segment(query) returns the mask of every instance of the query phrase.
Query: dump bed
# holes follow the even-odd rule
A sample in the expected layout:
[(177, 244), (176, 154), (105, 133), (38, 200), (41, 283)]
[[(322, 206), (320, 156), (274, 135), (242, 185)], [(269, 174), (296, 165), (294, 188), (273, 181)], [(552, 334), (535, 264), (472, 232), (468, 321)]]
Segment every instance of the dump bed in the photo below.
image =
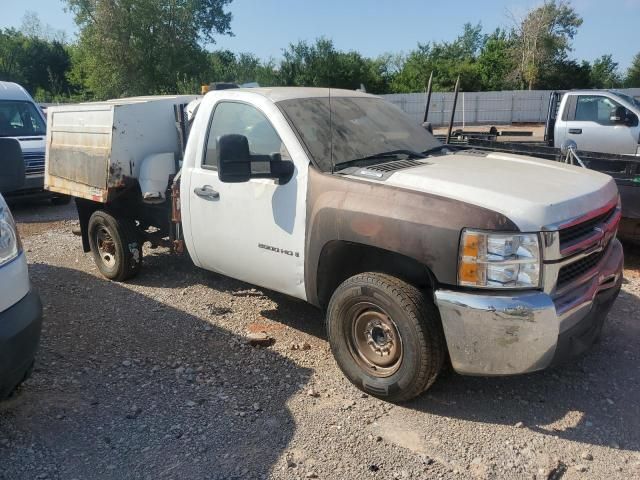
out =
[(183, 105), (198, 97), (193, 95), (126, 98), (103, 102), (51, 107), (48, 110), (45, 176), (45, 188), (51, 191), (100, 202), (107, 202), (111, 194), (122, 188), (135, 183), (139, 177), (142, 160), (150, 155), (160, 153), (174, 153), (178, 158), (181, 149), (174, 111), (174, 105)]

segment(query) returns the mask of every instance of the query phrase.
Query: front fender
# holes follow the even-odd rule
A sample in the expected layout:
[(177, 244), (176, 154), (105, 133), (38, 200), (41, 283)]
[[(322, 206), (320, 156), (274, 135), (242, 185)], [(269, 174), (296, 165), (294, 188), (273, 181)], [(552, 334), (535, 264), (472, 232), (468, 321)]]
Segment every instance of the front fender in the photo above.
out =
[(305, 280), (308, 301), (318, 305), (318, 266), (323, 249), (329, 242), (338, 241), (352, 242), (394, 252), (415, 260), (429, 269), (440, 284), (455, 284), (457, 277), (458, 243), (462, 228), (472, 228), (508, 231), (519, 231), (516, 225), (502, 214), (458, 200), (387, 185), (381, 182), (356, 179), (336, 174), (322, 173), (312, 167), (309, 171), (309, 183), (307, 203), (307, 222), (305, 252)]

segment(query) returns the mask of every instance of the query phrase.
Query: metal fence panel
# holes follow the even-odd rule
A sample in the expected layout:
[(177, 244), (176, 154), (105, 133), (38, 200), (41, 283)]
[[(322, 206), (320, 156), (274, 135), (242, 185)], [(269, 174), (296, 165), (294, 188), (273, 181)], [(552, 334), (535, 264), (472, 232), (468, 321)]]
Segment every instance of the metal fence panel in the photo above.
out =
[[(533, 91), (460, 92), (455, 114), (454, 125), (462, 125), (528, 123), (544, 123), (546, 120), (549, 97), (552, 91), (537, 90)], [(426, 102), (426, 93), (410, 93), (408, 94), (394, 94), (380, 95), (385, 99), (396, 105), (418, 122), (422, 124)], [(454, 96), (453, 92), (434, 92), (432, 96), (428, 119), (434, 126), (448, 125), (450, 119)], [(620, 90), (632, 96), (640, 97), (640, 88)]]

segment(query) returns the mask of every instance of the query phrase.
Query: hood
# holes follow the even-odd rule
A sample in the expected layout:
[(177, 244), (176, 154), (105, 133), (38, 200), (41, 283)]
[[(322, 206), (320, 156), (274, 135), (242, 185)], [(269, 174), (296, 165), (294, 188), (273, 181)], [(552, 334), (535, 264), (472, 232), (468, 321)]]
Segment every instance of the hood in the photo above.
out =
[(617, 196), (617, 186), (610, 176), (588, 169), (530, 157), (500, 153), (474, 153), (470, 151), (431, 157), (422, 165), (394, 172), (384, 183), (388, 185), (415, 190), (450, 198), (489, 209), (504, 215), (514, 222), (522, 231), (535, 232), (546, 226), (564, 221), (585, 214), (606, 204)]

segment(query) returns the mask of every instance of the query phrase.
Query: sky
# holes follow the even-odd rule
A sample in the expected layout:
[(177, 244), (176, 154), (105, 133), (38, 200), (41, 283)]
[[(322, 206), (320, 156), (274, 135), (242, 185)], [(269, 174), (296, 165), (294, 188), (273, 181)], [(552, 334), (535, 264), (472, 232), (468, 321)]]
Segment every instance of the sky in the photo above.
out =
[[(300, 40), (312, 41), (322, 36), (332, 39), (337, 48), (343, 50), (355, 50), (371, 58), (386, 52), (408, 52), (416, 47), (417, 42), (450, 41), (460, 34), (463, 24), (481, 22), (485, 32), (511, 25), (510, 12), (517, 17), (541, 3), (541, 0), (458, 0), (454, 1), (412, 0), (379, 1), (371, 0), (323, 0), (312, 2), (301, 0), (234, 0), (231, 4), (233, 37), (219, 37), (214, 48), (223, 48), (238, 52), (251, 52), (263, 59), (279, 59), (283, 48)], [(610, 53), (623, 70), (629, 66), (634, 55), (640, 51), (640, 0), (573, 0), (572, 4), (584, 20), (574, 41), (572, 56), (579, 60), (591, 60)], [(65, 12), (63, 0), (0, 0), (0, 27), (19, 27), (26, 10), (38, 13), (42, 21), (55, 29), (67, 32), (68, 38), (73, 39), (77, 31), (71, 13)]]

